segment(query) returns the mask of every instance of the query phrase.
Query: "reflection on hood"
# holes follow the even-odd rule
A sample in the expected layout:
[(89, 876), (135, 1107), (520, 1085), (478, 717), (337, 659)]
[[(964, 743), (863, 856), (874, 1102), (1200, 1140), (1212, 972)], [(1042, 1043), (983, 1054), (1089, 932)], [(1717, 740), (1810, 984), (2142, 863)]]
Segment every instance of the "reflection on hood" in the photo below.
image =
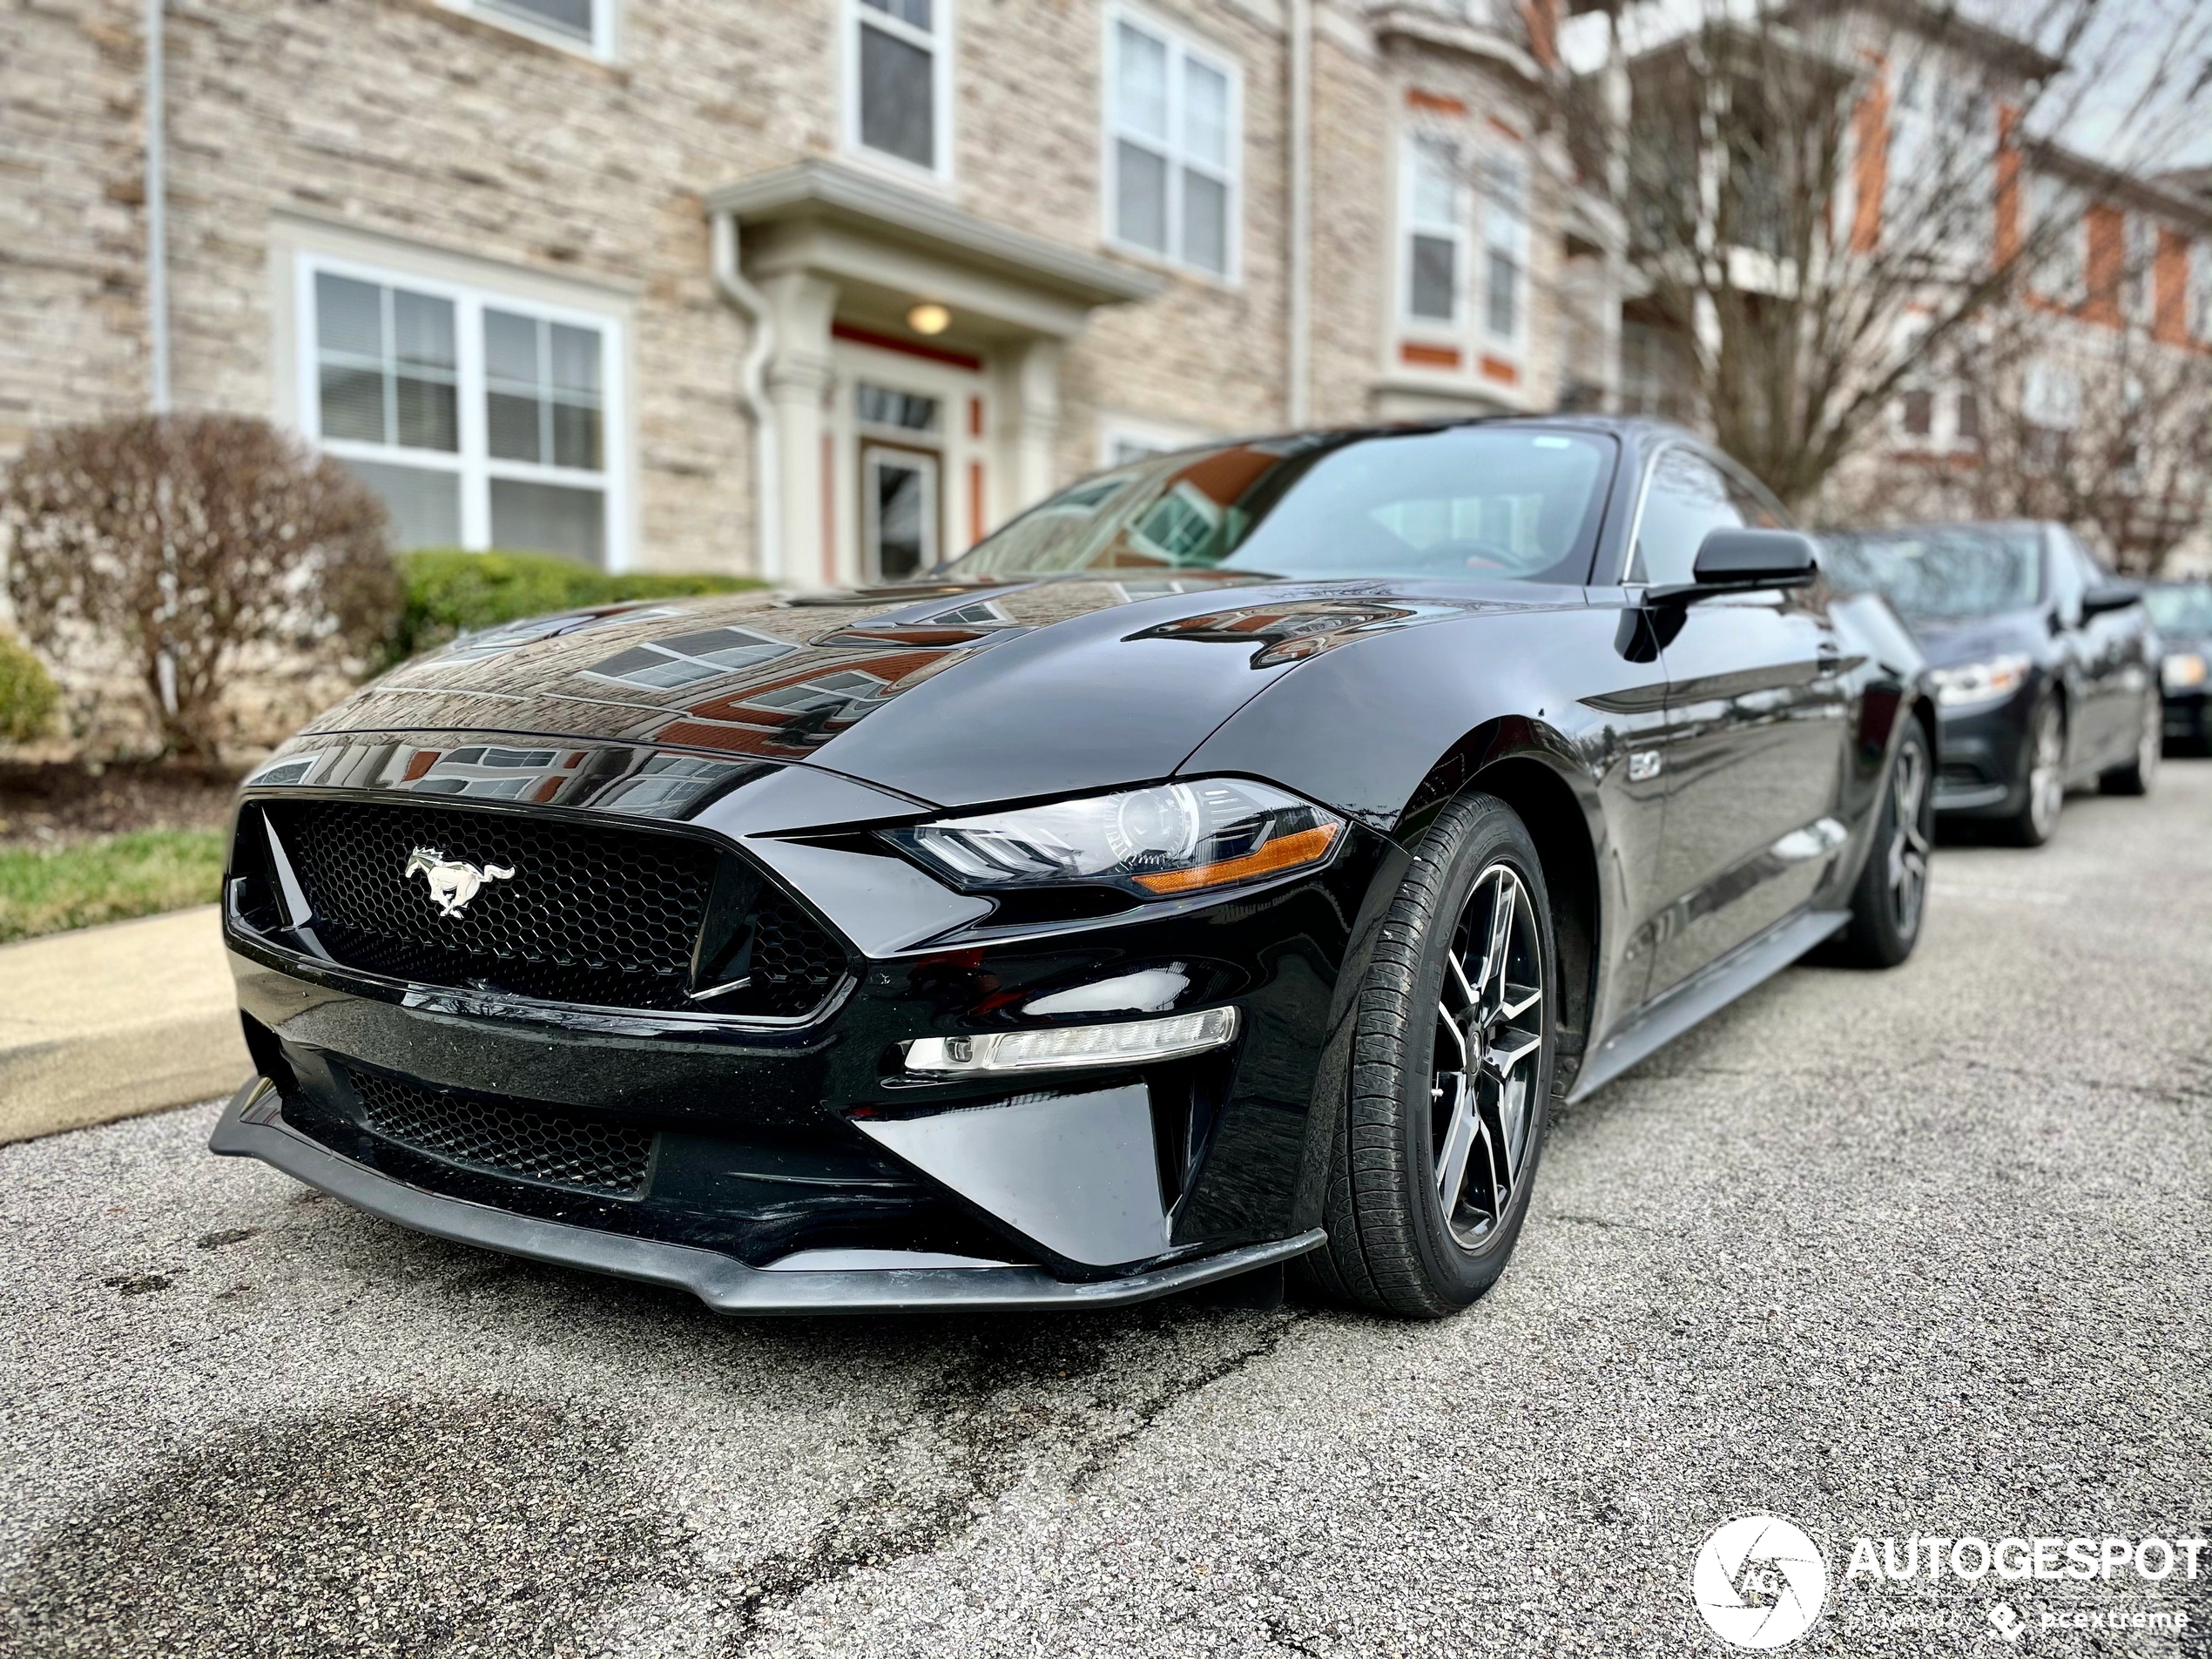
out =
[(772, 759), (801, 759), (904, 691), (1002, 640), (1109, 608), (1163, 597), (1250, 584), (1258, 577), (1134, 577), (1130, 580), (1063, 579), (978, 590), (974, 585), (809, 596), (799, 604), (753, 594), (585, 610), (516, 623), (462, 637), (440, 651), (401, 667), (314, 721), (309, 733), (383, 729), (553, 731), (580, 738), (660, 744)]

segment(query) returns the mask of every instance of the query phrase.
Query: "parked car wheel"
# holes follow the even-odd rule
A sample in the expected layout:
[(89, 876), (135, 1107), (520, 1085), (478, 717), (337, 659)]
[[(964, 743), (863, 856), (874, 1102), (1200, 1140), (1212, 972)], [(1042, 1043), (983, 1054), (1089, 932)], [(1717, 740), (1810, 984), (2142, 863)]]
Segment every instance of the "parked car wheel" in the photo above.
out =
[(1329, 1298), (1400, 1318), (1438, 1318), (1470, 1305), (1500, 1277), (1525, 1218), (1547, 1127), (1555, 1062), (1554, 919), (1535, 846), (1517, 814), (1501, 800), (1478, 792), (1451, 804), (1421, 840), (1359, 991), (1349, 1096), (1334, 1150), (1325, 1217), (1328, 1245), (1305, 1259), (1304, 1274)]
[(2033, 847), (2046, 844), (2055, 832), (2064, 799), (2066, 730), (2064, 714), (2055, 698), (2047, 694), (2035, 709), (2024, 754), (2023, 800), (2017, 812), (1998, 823), (2002, 834), (2016, 845)]
[(1930, 745), (1918, 721), (1909, 723), (1892, 762), (1882, 816), (1869, 855), (1853, 891), (1851, 922), (1837, 941), (1836, 959), (1851, 965), (1885, 968), (1901, 964), (1915, 948), (1925, 911), (1934, 819)]
[(2128, 796), (2146, 796), (2151, 790), (2163, 749), (2163, 705), (2160, 697), (2155, 691), (2147, 699), (2135, 753), (2130, 763), (2101, 774), (2100, 784), (2104, 793)]

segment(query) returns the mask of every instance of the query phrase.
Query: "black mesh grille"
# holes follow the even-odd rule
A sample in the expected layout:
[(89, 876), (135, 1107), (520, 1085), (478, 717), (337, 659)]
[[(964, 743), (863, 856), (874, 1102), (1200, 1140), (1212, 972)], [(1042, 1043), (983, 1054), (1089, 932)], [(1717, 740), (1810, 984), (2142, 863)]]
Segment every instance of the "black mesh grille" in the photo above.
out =
[(846, 966), (842, 951), (811, 918), (779, 897), (764, 903), (753, 918), (748, 968), (752, 982), (744, 996), (747, 1004), (771, 1016), (797, 1016), (814, 1008), (835, 984)]
[(366, 1128), (376, 1135), (462, 1166), (621, 1197), (642, 1194), (653, 1141), (651, 1130), (575, 1117), (504, 1102), (441, 1093), (374, 1074), (350, 1073)]
[[(705, 916), (719, 855), (709, 846), (682, 837), (624, 831), (508, 813), (382, 803), (272, 803), (268, 809), (313, 912), (319, 940), (340, 962), (415, 982), (501, 991), (556, 1001), (658, 1010), (686, 1008), (691, 954)], [(819, 1006), (843, 974), (844, 951), (811, 917), (771, 887), (763, 887), (744, 960), (752, 984), (714, 1005), (718, 1011), (795, 1018)], [(405, 873), (416, 849), (509, 874), (487, 880), (457, 914), (444, 914), (422, 873)]]

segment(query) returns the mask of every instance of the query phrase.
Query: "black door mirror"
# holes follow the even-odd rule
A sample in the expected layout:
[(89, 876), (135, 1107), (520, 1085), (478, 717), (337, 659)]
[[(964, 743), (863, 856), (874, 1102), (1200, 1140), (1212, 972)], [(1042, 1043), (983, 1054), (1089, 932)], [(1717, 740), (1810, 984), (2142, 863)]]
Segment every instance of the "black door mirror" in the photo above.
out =
[(1811, 537), (1799, 531), (1774, 529), (1723, 528), (1711, 530), (1700, 544), (1693, 566), (1694, 581), (1700, 586), (1755, 587), (1804, 585), (1812, 581), (1817, 567), (1817, 547)]
[(2140, 602), (2142, 597), (2141, 588), (2134, 583), (2117, 582), (2100, 584), (2090, 588), (2083, 594), (2080, 603), (2084, 618), (2124, 610)]

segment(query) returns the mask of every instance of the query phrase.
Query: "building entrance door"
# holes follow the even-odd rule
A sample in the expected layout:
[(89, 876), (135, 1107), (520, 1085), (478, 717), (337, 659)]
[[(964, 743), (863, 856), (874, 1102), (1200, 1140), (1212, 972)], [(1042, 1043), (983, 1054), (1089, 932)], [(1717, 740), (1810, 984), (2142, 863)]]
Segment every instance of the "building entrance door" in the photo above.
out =
[(934, 451), (871, 441), (862, 445), (860, 455), (862, 564), (867, 580), (890, 583), (908, 579), (936, 564), (941, 556), (941, 459)]

